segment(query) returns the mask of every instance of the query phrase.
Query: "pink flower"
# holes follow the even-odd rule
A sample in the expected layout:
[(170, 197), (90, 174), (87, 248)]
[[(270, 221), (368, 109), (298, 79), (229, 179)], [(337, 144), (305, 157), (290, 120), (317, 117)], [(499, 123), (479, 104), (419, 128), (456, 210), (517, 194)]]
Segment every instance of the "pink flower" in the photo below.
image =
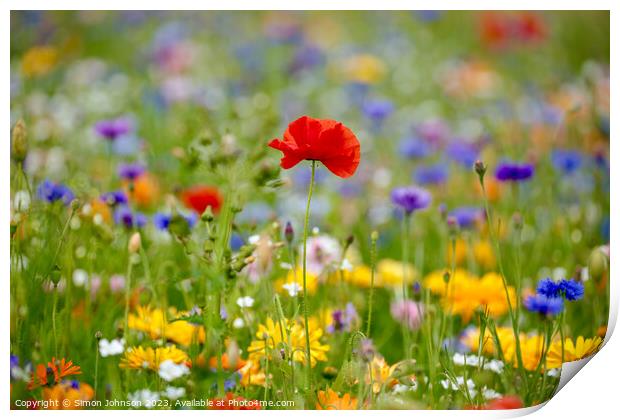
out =
[(110, 276), (109, 282), (110, 290), (113, 292), (120, 292), (124, 290), (125, 286), (125, 277), (121, 275), (117, 274)]
[(423, 305), (421, 303), (410, 300), (403, 301), (401, 300), (391, 304), (391, 314), (393, 318), (403, 324), (407, 325), (411, 330), (415, 330), (419, 328), (423, 319), (424, 311)]

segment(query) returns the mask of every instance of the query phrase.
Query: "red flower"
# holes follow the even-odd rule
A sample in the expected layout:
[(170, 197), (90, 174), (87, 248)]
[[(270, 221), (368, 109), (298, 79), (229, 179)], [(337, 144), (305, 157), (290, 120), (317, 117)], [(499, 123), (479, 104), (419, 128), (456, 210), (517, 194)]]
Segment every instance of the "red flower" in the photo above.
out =
[(303, 160), (317, 160), (324, 164), (331, 172), (340, 177), (345, 178), (352, 176), (355, 172), (360, 162), (360, 146), (358, 140), (352, 131), (341, 123), (333, 120), (327, 120), (315, 119), (307, 116), (303, 116), (289, 124), (283, 136), (283, 140), (275, 139), (270, 142), (269, 146), (280, 151), (284, 154), (281, 160), (281, 168), (290, 169)]
[(493, 400), (487, 403), (482, 409), (489, 410), (501, 410), (516, 409), (523, 408), (523, 404), (521, 400), (518, 396), (506, 396)]
[(260, 402), (257, 400), (249, 400), (244, 398), (240, 396), (235, 397), (231, 392), (228, 392), (224, 398), (213, 398), (209, 407), (210, 409), (215, 410), (260, 410), (261, 408)]
[(198, 185), (187, 189), (181, 193), (182, 199), (185, 205), (200, 214), (204, 212), (208, 206), (211, 206), (213, 212), (216, 213), (220, 210), (223, 200), (223, 199), (217, 188), (206, 186)]

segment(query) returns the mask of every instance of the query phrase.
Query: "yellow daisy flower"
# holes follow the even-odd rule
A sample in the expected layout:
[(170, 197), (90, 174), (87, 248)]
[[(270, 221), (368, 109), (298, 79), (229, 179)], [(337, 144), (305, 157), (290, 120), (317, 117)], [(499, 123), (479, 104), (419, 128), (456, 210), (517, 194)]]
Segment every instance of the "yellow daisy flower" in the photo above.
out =
[[(585, 358), (597, 352), (600, 348), (603, 341), (600, 337), (596, 337), (584, 339), (584, 336), (579, 336), (575, 342), (570, 338), (566, 338), (564, 344), (564, 362), (571, 362)], [(555, 341), (550, 347), (547, 357), (547, 368), (560, 367), (562, 360), (562, 350), (561, 341)]]
[[(301, 296), (303, 293), (303, 270), (299, 267), (296, 271), (290, 270), (285, 278), (280, 278), (275, 281), (275, 288), (277, 292), (287, 294), (296, 294), (290, 292), (297, 291)], [(319, 282), (319, 277), (315, 274), (307, 271), (306, 285), (308, 294), (314, 294), (318, 288)]]
[[(260, 324), (255, 335), (257, 339), (252, 341), (248, 349), (250, 360), (258, 363), (260, 358), (268, 354), (271, 356), (271, 351), (288, 348), (287, 353), (293, 351), (293, 360), (306, 364), (306, 353), (305, 332), (303, 323), (286, 319), (281, 322), (274, 322), (271, 318), (267, 318), (265, 324)], [(323, 334), (323, 330), (319, 328), (316, 320), (309, 320), (311, 364), (314, 367), (317, 361), (327, 361), (327, 355), (326, 354), (330, 349), (329, 345), (321, 344), (320, 339)]]
[[(401, 261), (390, 259), (383, 259), (378, 262), (377, 266), (378, 282), (377, 286), (382, 287), (398, 287), (402, 286), (403, 280), (403, 264)], [(406, 270), (406, 284), (413, 284), (414, 279), (417, 277), (417, 272), (412, 264), (406, 264), (405, 268)]]
[(132, 347), (126, 350), (124, 355), (118, 367), (132, 369), (150, 369), (156, 371), (158, 370), (161, 363), (166, 360), (171, 360), (177, 364), (189, 362), (189, 356), (183, 351), (173, 346), (154, 348)]
[(134, 314), (129, 314), (128, 319), (128, 328), (146, 333), (153, 339), (157, 339), (163, 336), (168, 340), (184, 346), (189, 346), (194, 341), (203, 343), (205, 339), (205, 331), (203, 326), (198, 326), (184, 320), (169, 322), (166, 320), (181, 317), (184, 314), (173, 311), (165, 320), (164, 313), (161, 309), (153, 309), (139, 306)]

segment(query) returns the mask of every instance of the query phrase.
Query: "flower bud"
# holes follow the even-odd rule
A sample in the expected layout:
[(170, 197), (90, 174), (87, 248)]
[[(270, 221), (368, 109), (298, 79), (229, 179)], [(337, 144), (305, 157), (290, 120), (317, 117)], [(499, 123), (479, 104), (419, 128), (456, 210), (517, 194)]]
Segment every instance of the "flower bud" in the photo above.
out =
[(443, 280), (445, 284), (448, 284), (450, 280), (450, 273), (447, 271), (445, 271), (443, 275)]
[(513, 216), (513, 224), (515, 229), (517, 230), (521, 230), (523, 227), (523, 218), (521, 214), (522, 213), (516, 212)]
[(371, 240), (374, 242), (378, 241), (379, 235), (379, 234), (376, 230), (371, 232)]
[(345, 241), (345, 247), (349, 248), (348, 247), (354, 242), (354, 237), (352, 234), (348, 236)]
[(459, 225), (457, 220), (456, 218), (452, 216), (448, 216), (446, 220), (447, 225), (449, 234), (452, 236), (457, 234), (459, 229)]
[(134, 232), (131, 236), (128, 243), (128, 250), (130, 254), (134, 254), (138, 252), (141, 246), (141, 237), (139, 232)]
[(292, 225), (289, 220), (289, 222), (286, 223), (284, 234), (286, 240), (289, 244), (289, 246), (292, 242), (294, 238), (294, 231)]
[(95, 334), (95, 338), (98, 342), (99, 341), (103, 338), (103, 335), (101, 331), (97, 331)]
[(588, 260), (589, 274), (592, 279), (597, 280), (607, 271), (608, 267), (608, 261), (606, 256), (600, 248), (595, 248), (591, 253)]
[(477, 173), (481, 181), (482, 181), (487, 170), (487, 166), (480, 160), (477, 160), (474, 165), (475, 172)]
[(206, 222), (210, 222), (214, 220), (214, 215), (211, 206), (207, 206), (205, 210), (201, 216), (201, 219)]
[(13, 155), (14, 159), (18, 162), (23, 162), (26, 157), (28, 150), (27, 131), (26, 126), (23, 120), (19, 119), (15, 125), (13, 129), (12, 136), (12, 147)]

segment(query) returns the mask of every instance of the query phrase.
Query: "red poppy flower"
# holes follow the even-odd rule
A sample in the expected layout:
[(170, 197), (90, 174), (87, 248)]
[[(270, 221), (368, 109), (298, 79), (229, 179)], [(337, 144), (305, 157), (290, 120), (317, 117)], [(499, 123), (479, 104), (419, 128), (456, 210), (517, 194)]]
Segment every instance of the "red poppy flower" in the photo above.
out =
[(340, 177), (345, 178), (352, 176), (355, 172), (360, 162), (360, 146), (358, 140), (352, 131), (341, 123), (333, 120), (327, 120), (315, 119), (307, 116), (303, 116), (290, 123), (285, 132), (282, 140), (274, 139), (268, 145), (284, 154), (281, 160), (281, 168), (290, 169), (303, 160), (317, 160), (324, 164), (331, 172)]
[(523, 408), (523, 404), (521, 400), (518, 396), (504, 396), (504, 397), (493, 400), (488, 403), (482, 408), (488, 410), (501, 410), (516, 409)]
[(260, 410), (261, 408), (260, 402), (257, 400), (249, 400), (244, 398), (240, 396), (234, 396), (233, 392), (228, 392), (225, 397), (221, 398), (214, 398), (210, 401), (209, 408), (213, 410)]
[(223, 199), (217, 188), (208, 186), (199, 185), (188, 188), (181, 193), (181, 197), (185, 205), (200, 214), (204, 212), (209, 205), (211, 208), (214, 213), (218, 213), (222, 205)]

